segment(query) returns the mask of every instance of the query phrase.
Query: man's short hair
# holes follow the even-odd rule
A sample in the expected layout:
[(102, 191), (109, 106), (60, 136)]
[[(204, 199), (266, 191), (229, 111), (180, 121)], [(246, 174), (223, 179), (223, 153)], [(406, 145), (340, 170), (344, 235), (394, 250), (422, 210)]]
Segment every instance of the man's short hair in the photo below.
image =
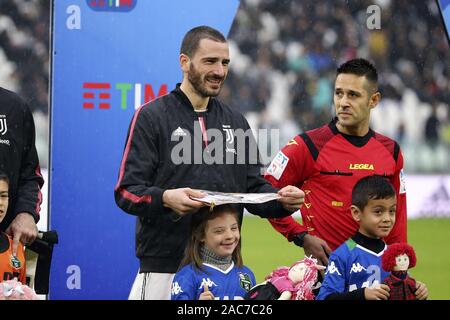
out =
[(337, 68), (337, 75), (342, 74), (353, 74), (359, 76), (363, 76), (373, 85), (377, 88), (378, 86), (378, 75), (377, 71), (375, 67), (372, 63), (365, 59), (361, 58), (356, 58), (358, 59), (353, 59), (346, 62), (341, 65)]
[(226, 38), (224, 37), (222, 33), (215, 29), (208, 26), (199, 26), (194, 28), (187, 32), (183, 39), (180, 50), (180, 54), (185, 54), (189, 57), (192, 57), (196, 52), (199, 46), (200, 41), (203, 39), (209, 39), (218, 42), (222, 42), (222, 43), (226, 42)]
[(358, 181), (354, 187), (352, 193), (352, 205), (354, 205), (362, 211), (368, 203), (369, 200), (388, 199), (397, 196), (394, 188), (390, 181), (386, 178), (382, 176), (376, 175), (365, 177)]

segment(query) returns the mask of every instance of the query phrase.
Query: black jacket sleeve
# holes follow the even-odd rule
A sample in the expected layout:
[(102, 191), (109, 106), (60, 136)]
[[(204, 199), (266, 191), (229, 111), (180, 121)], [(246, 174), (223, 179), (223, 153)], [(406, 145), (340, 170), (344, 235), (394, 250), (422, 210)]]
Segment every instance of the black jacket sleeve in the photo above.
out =
[[(263, 178), (262, 173), (262, 168), (258, 147), (253, 135), (249, 133), (248, 138), (248, 143), (246, 143), (247, 183), (247, 193), (274, 193), (278, 192), (278, 189), (274, 188), (268, 181)], [(291, 215), (292, 213), (283, 208), (280, 202), (275, 200), (260, 204), (247, 204), (245, 207), (249, 212), (264, 218), (278, 218)], [(249, 125), (244, 117), (244, 127), (247, 132), (252, 132), (246, 130), (251, 130)]]
[(14, 215), (24, 212), (31, 214), (37, 223), (39, 220), (40, 206), (42, 202), (42, 196), (41, 189), (44, 183), (40, 170), (38, 155), (35, 145), (35, 127), (33, 118), (28, 106), (24, 105), (23, 111), (24, 113), (23, 121), (24, 119), (23, 134), (24, 139), (23, 150), (23, 156), (21, 161), (19, 178), (17, 199), (14, 208)]
[(127, 213), (138, 216), (148, 216), (152, 213), (163, 212), (166, 210), (163, 206), (162, 201), (162, 195), (165, 190), (153, 185), (159, 161), (159, 151), (157, 134), (149, 114), (144, 111), (145, 105), (136, 111), (130, 125), (124, 152), (119, 171), (119, 178), (115, 188), (115, 200), (118, 206)]

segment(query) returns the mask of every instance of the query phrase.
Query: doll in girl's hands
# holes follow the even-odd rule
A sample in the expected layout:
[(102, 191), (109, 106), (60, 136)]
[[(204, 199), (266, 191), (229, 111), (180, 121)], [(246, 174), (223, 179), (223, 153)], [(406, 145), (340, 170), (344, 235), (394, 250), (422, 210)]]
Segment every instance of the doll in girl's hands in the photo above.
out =
[(281, 267), (275, 270), (267, 277), (265, 282), (256, 286), (250, 290), (246, 296), (247, 299), (256, 300), (314, 300), (315, 294), (314, 296), (313, 290), (316, 284), (319, 270), (325, 269), (325, 267), (317, 264), (317, 260), (306, 256), (305, 258), (295, 263), (290, 267)]

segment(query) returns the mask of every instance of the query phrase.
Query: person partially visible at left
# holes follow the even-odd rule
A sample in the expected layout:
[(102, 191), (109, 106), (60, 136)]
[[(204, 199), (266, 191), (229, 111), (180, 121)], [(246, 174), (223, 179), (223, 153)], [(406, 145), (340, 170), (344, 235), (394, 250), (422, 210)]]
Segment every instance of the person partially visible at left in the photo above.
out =
[(0, 170), (9, 176), (9, 208), (3, 220), (0, 224), (0, 231), (6, 231), (13, 239), (13, 253), (16, 254), (20, 243), (31, 244), (37, 236), (38, 232), (37, 224), (40, 217), (40, 208), (42, 201), (41, 189), (44, 183), (40, 169), (39, 160), (35, 143), (35, 128), (33, 116), (27, 103), (15, 93), (0, 87)]
[[(26, 264), (23, 244), (19, 242), (15, 253), (13, 253), (13, 240), (9, 235), (2, 231), (0, 231), (0, 282), (6, 280), (11, 280), (15, 278), (23, 284), (26, 284)], [(9, 198), (9, 180), (6, 174), (0, 171), (0, 222), (2, 222), (7, 213)]]

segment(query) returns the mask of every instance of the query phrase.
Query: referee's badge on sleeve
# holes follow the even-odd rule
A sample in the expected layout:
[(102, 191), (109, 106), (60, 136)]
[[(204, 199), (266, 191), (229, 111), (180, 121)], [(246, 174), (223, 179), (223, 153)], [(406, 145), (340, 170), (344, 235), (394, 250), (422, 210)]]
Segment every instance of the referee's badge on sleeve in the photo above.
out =
[(272, 175), (275, 179), (279, 180), (284, 171), (287, 166), (289, 159), (282, 151), (279, 151), (278, 153), (272, 161), (267, 170), (267, 174)]
[(406, 186), (405, 175), (403, 171), (403, 169), (402, 168), (399, 174), (399, 178), (400, 184), (399, 193), (402, 194), (406, 193)]

